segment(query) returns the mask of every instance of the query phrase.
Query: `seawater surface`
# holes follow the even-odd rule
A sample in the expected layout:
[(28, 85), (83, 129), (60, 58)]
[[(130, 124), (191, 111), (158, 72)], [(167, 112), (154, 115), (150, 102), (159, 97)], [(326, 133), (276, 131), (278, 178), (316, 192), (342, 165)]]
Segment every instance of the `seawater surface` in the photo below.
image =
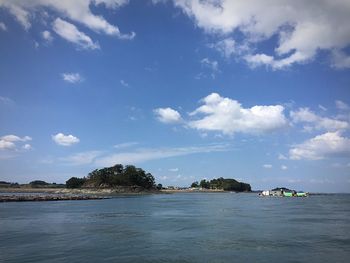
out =
[(105, 200), (38, 202), (0, 203), (0, 262), (309, 262), (350, 262), (350, 195), (319, 195), (306, 198), (262, 198), (255, 194), (215, 193), (185, 193), (183, 194), (164, 194), (133, 196), (122, 196)]

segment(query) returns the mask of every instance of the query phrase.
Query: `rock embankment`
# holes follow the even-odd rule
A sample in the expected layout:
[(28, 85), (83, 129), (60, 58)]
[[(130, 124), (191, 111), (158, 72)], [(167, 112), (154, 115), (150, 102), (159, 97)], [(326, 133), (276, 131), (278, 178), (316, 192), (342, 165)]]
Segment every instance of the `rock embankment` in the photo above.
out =
[(16, 202), (37, 201), (57, 201), (78, 200), (87, 200), (106, 199), (110, 197), (102, 196), (96, 196), (76, 195), (0, 195), (0, 202)]

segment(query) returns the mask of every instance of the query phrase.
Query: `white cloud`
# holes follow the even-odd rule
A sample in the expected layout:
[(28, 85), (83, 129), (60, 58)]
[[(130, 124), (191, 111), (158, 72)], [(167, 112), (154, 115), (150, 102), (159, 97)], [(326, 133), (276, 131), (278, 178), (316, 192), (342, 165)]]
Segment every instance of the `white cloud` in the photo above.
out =
[(221, 53), (227, 58), (229, 58), (237, 52), (236, 47), (236, 43), (234, 39), (232, 38), (228, 38), (221, 40), (212, 45), (209, 46), (212, 47), (219, 51)]
[(7, 97), (0, 96), (0, 103), (2, 104), (9, 105), (14, 104), (14, 101), (11, 99)]
[(214, 72), (215, 72), (219, 71), (218, 64), (218, 62), (214, 60), (210, 60), (209, 58), (204, 58), (200, 61), (202, 65), (202, 66), (206, 67), (210, 69)]
[(31, 150), (32, 148), (33, 147), (29, 144), (26, 144), (22, 146), (22, 149), (27, 150)]
[[(348, 0), (327, 0), (313, 1), (303, 0), (299, 1), (289, 0), (249, 0), (243, 1), (221, 0), (173, 0), (176, 6), (182, 9), (184, 13), (193, 19), (198, 27), (215, 36), (231, 37), (236, 44), (248, 44), (254, 47), (258, 44), (271, 39), (277, 35), (278, 39), (274, 51), (269, 54), (259, 52), (253, 53), (251, 48), (243, 58), (252, 66), (267, 65), (275, 69), (279, 69), (290, 66), (296, 63), (304, 63), (313, 59), (319, 50), (326, 50), (334, 56), (333, 65), (337, 67), (350, 67), (350, 57), (343, 51), (350, 43), (350, 5)], [(233, 39), (232, 33), (239, 32), (244, 36), (237, 39)], [(227, 56), (233, 52), (227, 52), (223, 49)]]
[(120, 80), (121, 85), (125, 87), (129, 87), (129, 85), (126, 81), (122, 80)]
[(52, 42), (53, 40), (53, 39), (52, 35), (50, 31), (45, 30), (45, 32), (44, 30), (41, 34), (43, 39), (48, 43)]
[(288, 159), (285, 155), (281, 154), (279, 154), (278, 157), (279, 160), (284, 160)]
[(105, 34), (115, 36), (121, 39), (133, 39), (135, 35), (134, 31), (128, 34), (122, 34), (117, 26), (109, 23), (105, 20), (105, 18), (99, 15), (95, 15), (90, 11), (94, 6), (103, 4), (106, 8), (110, 8), (114, 9), (123, 6), (129, 2), (125, 0), (73, 0), (75, 1), (67, 0), (33, 0), (29, 1), (15, 0), (0, 0), (0, 5), (8, 9), (11, 14), (15, 16), (17, 20), (21, 23), (26, 30), (31, 27), (31, 19), (35, 17), (35, 15), (29, 15), (45, 6), (57, 12), (60, 16), (68, 18), (73, 21), (84, 25), (94, 31)]
[(271, 164), (265, 164), (264, 163), (263, 168), (270, 169), (273, 167)]
[(63, 73), (62, 76), (63, 80), (73, 84), (76, 83), (83, 81), (83, 79), (79, 73)]
[(327, 111), (327, 108), (320, 104), (317, 106), (323, 111)]
[(14, 135), (4, 135), (6, 136), (2, 136), (0, 139), (5, 141), (12, 142), (20, 142), (18, 141), (24, 142), (32, 140), (32, 138), (28, 136), (21, 137)]
[(212, 145), (192, 147), (172, 148), (164, 148), (142, 149), (135, 149), (137, 150), (127, 152), (110, 154), (109, 155), (100, 157), (95, 160), (95, 164), (99, 166), (108, 166), (116, 164), (116, 163), (129, 164), (139, 163), (148, 161), (173, 157), (182, 156), (199, 153), (207, 153), (225, 151), (229, 150), (227, 145), (217, 144), (219, 145)]
[(94, 0), (94, 1), (97, 5), (102, 4), (104, 4), (106, 7), (114, 9), (121, 7), (121, 6), (126, 4), (130, 1), (128, 0)]
[(64, 146), (70, 146), (72, 145), (80, 142), (79, 138), (76, 137), (72, 135), (65, 135), (62, 133), (57, 133), (56, 135), (52, 135), (52, 138), (56, 144)]
[(0, 150), (9, 149), (14, 149), (16, 147), (14, 143), (10, 141), (5, 141), (7, 140), (0, 139)]
[(26, 30), (28, 30), (31, 26), (30, 19), (31, 17), (30, 12), (29, 12), (19, 4), (21, 2), (14, 0), (0, 0), (0, 7), (4, 7), (8, 9), (9, 11), (17, 20), (24, 28)]
[[(32, 140), (32, 138), (28, 136), (21, 137), (14, 135), (6, 135), (1, 137), (0, 138), (0, 150), (18, 150), (18, 143), (25, 142)], [(26, 144), (23, 146), (24, 147)]]
[(178, 123), (182, 121), (182, 120), (181, 116), (179, 112), (168, 107), (169, 108), (158, 108), (153, 111), (159, 121), (165, 123)]
[(285, 165), (281, 165), (280, 169), (281, 167), (281, 170), (287, 170), (289, 168)]
[(2, 22), (0, 22), (0, 30), (5, 31), (7, 31), (7, 29), (6, 25)]
[(350, 106), (344, 102), (340, 100), (336, 100), (335, 102), (336, 106), (337, 109), (347, 111), (345, 110), (350, 110)]
[(337, 132), (329, 132), (319, 135), (300, 144), (289, 150), (289, 155), (290, 159), (296, 160), (305, 159), (314, 160), (318, 160), (330, 157), (350, 157), (350, 138), (342, 137), (339, 131)]
[(333, 119), (326, 117), (321, 117), (317, 115), (311, 111), (307, 108), (301, 108), (297, 110), (299, 111), (292, 111), (291, 110), (290, 115), (294, 123), (299, 123), (299, 122), (311, 124), (313, 126), (306, 126), (305, 125), (304, 130), (308, 131), (312, 131), (314, 129), (320, 130), (323, 129), (329, 131), (334, 131), (342, 129), (346, 129), (349, 128), (349, 123), (345, 121)]
[(344, 52), (340, 50), (334, 50), (332, 54), (332, 62), (331, 66), (338, 69), (347, 68), (349, 68), (350, 66), (350, 56), (348, 55)]
[(60, 161), (64, 162), (69, 165), (84, 165), (93, 163), (94, 161), (102, 152), (98, 151), (86, 151), (88, 152), (83, 152), (74, 154), (67, 157), (60, 158)]
[(138, 145), (138, 142), (125, 142), (127, 143), (122, 143), (112, 146), (117, 149), (121, 149), (128, 148), (133, 146)]
[(76, 26), (66, 21), (59, 18), (58, 18), (54, 21), (53, 26), (53, 30), (59, 35), (66, 40), (75, 44), (79, 47), (85, 49), (99, 49), (100, 47), (98, 43), (94, 43), (91, 38), (84, 33), (78, 30)]
[(178, 172), (179, 170), (179, 168), (171, 168), (169, 169), (168, 170), (168, 171), (173, 172)]
[(232, 135), (237, 132), (253, 134), (259, 134), (274, 131), (286, 127), (288, 124), (283, 112), (284, 111), (284, 107), (280, 105), (264, 106), (254, 106), (250, 108), (243, 108), (238, 101), (222, 97), (218, 93), (213, 93), (202, 99), (203, 105), (198, 108), (189, 115), (192, 116), (196, 116), (200, 115), (199, 119), (187, 122), (189, 127), (200, 130), (213, 131), (219, 131), (225, 134)]

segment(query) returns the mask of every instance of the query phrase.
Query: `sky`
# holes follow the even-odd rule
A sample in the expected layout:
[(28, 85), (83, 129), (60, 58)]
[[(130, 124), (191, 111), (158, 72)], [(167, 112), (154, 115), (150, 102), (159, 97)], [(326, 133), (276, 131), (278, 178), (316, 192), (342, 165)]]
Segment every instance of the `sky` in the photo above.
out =
[(280, 186), (312, 192), (350, 192), (350, 15), (350, 2), (346, 0), (295, 1), (291, 0), (248, 0), (242, 1), (220, 0), (59, 0), (0, 0), (0, 180), (23, 183), (38, 179), (62, 184), (72, 176), (84, 177), (92, 170), (120, 163), (136, 165), (153, 174), (158, 184), (188, 187), (192, 182), (220, 177), (233, 178), (251, 184), (253, 189), (269, 189)]

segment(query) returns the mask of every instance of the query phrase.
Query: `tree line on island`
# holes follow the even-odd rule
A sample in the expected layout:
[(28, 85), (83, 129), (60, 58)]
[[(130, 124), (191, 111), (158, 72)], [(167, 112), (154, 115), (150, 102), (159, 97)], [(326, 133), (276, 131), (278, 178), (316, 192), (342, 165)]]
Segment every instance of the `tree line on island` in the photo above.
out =
[(190, 187), (195, 188), (214, 189), (220, 189), (225, 191), (246, 192), (250, 192), (251, 188), (250, 184), (236, 181), (238, 180), (232, 179), (226, 179), (222, 177), (208, 181), (204, 179), (199, 182), (201, 183), (198, 183), (198, 181), (192, 183)]
[[(162, 184), (156, 184), (154, 176), (150, 173), (145, 172), (143, 169), (130, 165), (123, 166), (122, 164), (117, 164), (113, 166), (100, 169), (96, 169), (89, 173), (86, 177), (80, 178), (76, 177), (72, 177), (63, 184), (50, 183), (40, 180), (33, 181), (28, 184), (21, 185), (17, 183), (9, 183), (4, 181), (0, 181), (0, 188), (18, 188), (22, 187), (37, 188), (95, 188), (109, 188), (124, 187), (131, 190), (136, 189), (140, 190), (144, 189), (149, 190), (159, 190), (163, 189)], [(251, 191), (251, 187), (248, 183), (239, 182), (234, 179), (226, 179), (220, 176), (220, 178), (209, 180), (202, 179), (199, 183), (194, 181), (191, 185), (191, 188), (214, 189), (228, 191), (244, 192)]]
[(154, 176), (150, 173), (146, 173), (143, 169), (130, 165), (125, 166), (118, 164), (113, 166), (100, 169), (96, 169), (89, 173), (87, 177), (79, 178), (73, 177), (66, 181), (67, 188), (80, 188), (84, 187), (89, 188), (112, 188), (118, 186), (123, 186), (128, 187), (135, 186), (140, 187), (145, 189), (149, 189), (162, 188), (160, 184), (156, 186)]

